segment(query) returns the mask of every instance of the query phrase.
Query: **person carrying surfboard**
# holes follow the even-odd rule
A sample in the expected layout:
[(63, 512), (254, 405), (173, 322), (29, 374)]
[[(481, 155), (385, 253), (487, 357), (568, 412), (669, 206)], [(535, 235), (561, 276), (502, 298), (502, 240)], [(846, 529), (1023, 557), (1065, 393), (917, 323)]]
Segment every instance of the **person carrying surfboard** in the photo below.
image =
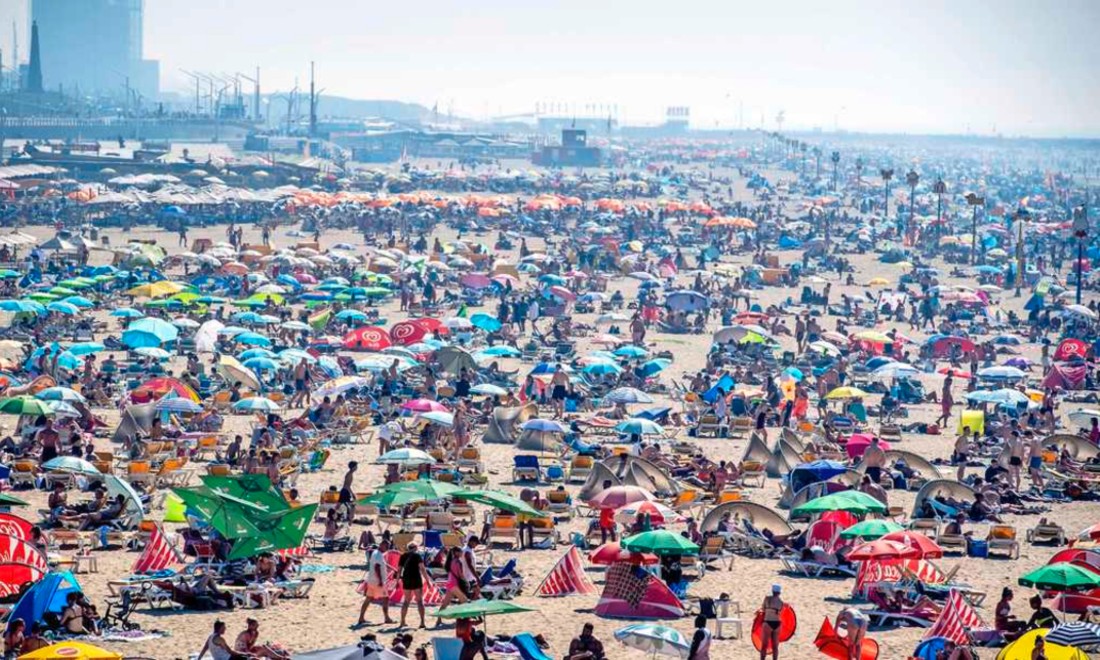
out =
[(778, 660), (780, 621), (780, 614), (784, 606), (781, 596), (781, 586), (775, 583), (772, 587), (771, 594), (765, 597), (761, 608), (763, 613), (762, 630), (764, 643), (761, 645), (760, 660), (766, 660), (767, 649), (771, 648), (773, 660)]

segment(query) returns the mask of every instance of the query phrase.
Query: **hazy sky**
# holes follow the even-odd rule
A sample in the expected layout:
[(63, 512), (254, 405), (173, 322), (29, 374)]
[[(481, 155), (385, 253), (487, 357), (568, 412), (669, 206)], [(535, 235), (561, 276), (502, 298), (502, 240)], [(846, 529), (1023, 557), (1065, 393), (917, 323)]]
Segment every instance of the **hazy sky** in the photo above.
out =
[(745, 125), (774, 127), (777, 111), (785, 110), (785, 127), (920, 132), (972, 132), (1041, 135), (1100, 135), (1100, 0), (967, 0), (894, 3), (857, 0), (818, 1), (636, 0), (629, 2), (606, 0), (498, 0), (394, 2), (355, 0), (146, 0), (145, 56), (162, 60), (162, 89), (186, 90), (187, 81), (178, 68), (248, 72), (261, 65), (265, 90), (289, 89), (297, 76), (306, 83), (310, 58), (317, 61), (319, 85), (329, 93), (353, 97), (410, 100), (475, 117), (530, 113), (538, 101), (577, 104), (617, 104), (621, 119), (643, 122), (659, 121), (666, 105), (690, 105), (695, 126), (738, 125), (742, 103)]

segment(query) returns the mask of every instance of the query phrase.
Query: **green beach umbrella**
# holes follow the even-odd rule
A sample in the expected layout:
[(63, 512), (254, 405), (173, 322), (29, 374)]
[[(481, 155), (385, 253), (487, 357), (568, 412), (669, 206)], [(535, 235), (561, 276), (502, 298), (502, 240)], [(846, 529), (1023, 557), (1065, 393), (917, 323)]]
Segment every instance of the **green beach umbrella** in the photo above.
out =
[(451, 495), (455, 498), (485, 504), (508, 512), (542, 518), (549, 517), (549, 513), (535, 509), (518, 498), (499, 491), (491, 490), (460, 490)]
[(628, 537), (622, 541), (621, 545), (623, 549), (633, 552), (646, 552), (658, 555), (687, 555), (698, 554), (700, 547), (681, 535), (667, 530), (652, 530)]
[(0, 506), (28, 506), (29, 503), (15, 496), (5, 493), (0, 493)]
[(1100, 586), (1100, 575), (1070, 563), (1056, 563), (1038, 568), (1019, 578), (1019, 584), (1041, 590), (1079, 590)]
[(274, 488), (270, 480), (266, 475), (258, 474), (245, 474), (226, 476), (202, 475), (201, 480), (204, 486), (218, 493), (224, 493), (261, 507), (269, 513), (273, 513), (288, 510), (290, 506), (279, 489)]
[(228, 539), (241, 538), (256, 534), (256, 530), (250, 519), (258, 519), (271, 513), (264, 507), (203, 486), (204, 487), (177, 488), (173, 490), (186, 506), (196, 512), (206, 522)]
[(876, 540), (887, 534), (906, 529), (901, 525), (890, 520), (872, 519), (859, 522), (846, 529), (841, 532), (840, 537), (848, 539)]
[(62, 286), (56, 286), (48, 290), (49, 293), (59, 296), (65, 296), (76, 295), (77, 291), (73, 289)]
[(791, 513), (795, 515), (822, 513), (833, 511), (845, 511), (859, 515), (864, 515), (870, 513), (885, 513), (887, 509), (885, 505), (871, 496), (859, 491), (848, 490), (817, 498), (797, 507)]
[(262, 553), (299, 547), (303, 544), (306, 534), (316, 512), (318, 504), (312, 504), (265, 516), (250, 518), (250, 523), (254, 530), (253, 534), (236, 539), (228, 558), (231, 560), (252, 557)]
[(437, 617), (442, 618), (473, 618), (493, 615), (537, 611), (532, 608), (519, 605), (512, 601), (500, 600), (490, 600), (478, 599), (461, 604), (449, 606), (437, 611)]
[(0, 401), (0, 413), (19, 415), (53, 415), (54, 411), (47, 402), (28, 396), (19, 396), (17, 397), (7, 398)]
[(48, 302), (59, 299), (61, 296), (43, 292), (37, 292), (26, 296), (26, 298), (37, 302)]

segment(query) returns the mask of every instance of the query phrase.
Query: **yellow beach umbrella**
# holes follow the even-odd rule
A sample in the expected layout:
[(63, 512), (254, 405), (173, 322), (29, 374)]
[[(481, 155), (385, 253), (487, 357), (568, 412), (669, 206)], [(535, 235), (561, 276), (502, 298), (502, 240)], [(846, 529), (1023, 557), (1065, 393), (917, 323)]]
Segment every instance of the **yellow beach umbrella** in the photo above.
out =
[[(1045, 638), (1050, 629), (1037, 629), (1028, 632), (1002, 649), (995, 660), (1031, 660), (1036, 638), (1041, 637)], [(1077, 648), (1048, 643), (1044, 647), (1044, 657), (1048, 660), (1088, 660), (1089, 656)]]
[(166, 280), (139, 285), (125, 292), (129, 296), (139, 297), (158, 298), (178, 293), (187, 289), (187, 285), (167, 280)]
[(102, 649), (87, 643), (73, 641), (56, 644), (19, 656), (20, 660), (121, 660), (123, 656), (118, 653)]
[(884, 333), (873, 330), (864, 330), (853, 335), (855, 339), (877, 343), (892, 343), (894, 340)]
[(887, 286), (891, 283), (885, 278), (878, 277), (871, 279), (868, 283), (869, 286)]
[(844, 386), (833, 389), (826, 395), (826, 399), (833, 400), (863, 398), (869, 396), (869, 394), (858, 388), (849, 386)]

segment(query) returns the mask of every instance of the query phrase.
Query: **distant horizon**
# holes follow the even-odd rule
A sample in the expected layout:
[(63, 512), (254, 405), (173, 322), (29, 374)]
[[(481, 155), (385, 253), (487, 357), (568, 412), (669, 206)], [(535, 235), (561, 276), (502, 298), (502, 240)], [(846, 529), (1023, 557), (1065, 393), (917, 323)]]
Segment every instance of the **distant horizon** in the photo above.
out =
[[(667, 106), (689, 106), (693, 129), (778, 128), (777, 115), (784, 112), (784, 131), (858, 132), (871, 134), (974, 135), (1078, 139), (1100, 138), (1100, 42), (1092, 32), (1100, 22), (1100, 4), (1091, 0), (1054, 0), (1038, 9), (1030, 0), (973, 0), (963, 3), (935, 0), (916, 6), (848, 0), (826, 11), (810, 0), (765, 4), (687, 0), (676, 5), (640, 0), (624, 12), (619, 4), (558, 0), (548, 6), (528, 6), (500, 0), (482, 0), (464, 6), (429, 0), (411, 18), (406, 7), (325, 1), (304, 5), (294, 0), (146, 0), (143, 56), (161, 61), (160, 91), (187, 94), (189, 84), (181, 69), (251, 75), (259, 65), (263, 90), (308, 86), (310, 60), (317, 62), (317, 80), (325, 95), (409, 102), (475, 120), (532, 113), (538, 104), (570, 104), (581, 115), (604, 117), (617, 106), (620, 124), (660, 124)], [(22, 0), (0, 0), (0, 13), (18, 20)], [(0, 48), (9, 45), (10, 28), (0, 23)]]

